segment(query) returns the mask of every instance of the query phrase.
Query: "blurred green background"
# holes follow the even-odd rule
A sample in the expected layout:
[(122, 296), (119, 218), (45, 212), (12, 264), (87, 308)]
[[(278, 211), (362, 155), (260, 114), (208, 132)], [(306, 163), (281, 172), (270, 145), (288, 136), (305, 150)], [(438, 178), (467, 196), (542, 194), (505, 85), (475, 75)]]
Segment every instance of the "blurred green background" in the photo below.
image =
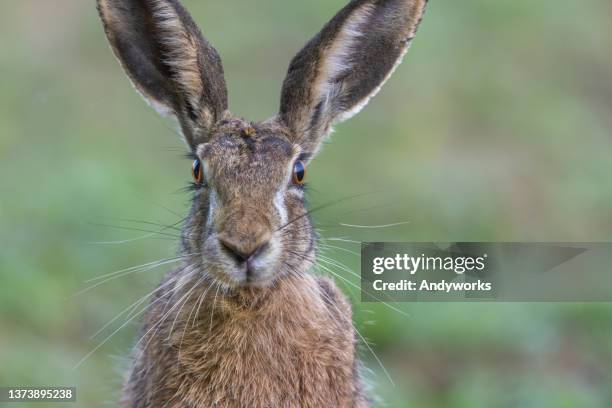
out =
[[(606, 0), (579, 2), (563, 0), (432, 1), (419, 34), (406, 60), (377, 98), (356, 118), (341, 126), (310, 169), (310, 202), (315, 205), (355, 194), (380, 192), (341, 202), (315, 215), (323, 236), (341, 238), (331, 244), (356, 252), (360, 247), (351, 241), (608, 241), (612, 239), (612, 25), (612, 3)], [(129, 275), (74, 297), (89, 278), (174, 255), (177, 243), (170, 237), (138, 231), (176, 222), (187, 209), (190, 194), (180, 191), (190, 179), (190, 167), (172, 122), (157, 117), (131, 88), (107, 46), (93, 1), (69, 0), (3, 2), (0, 13), (0, 385), (77, 385), (79, 407), (115, 406), (126, 358), (136, 337), (138, 322), (127, 325), (75, 370), (76, 363), (117, 328), (116, 324), (94, 339), (88, 338), (126, 307), (155, 287), (164, 269)], [(360, 304), (357, 289), (338, 280), (354, 300), (356, 326), (368, 338), (396, 384), (392, 386), (366, 347), (362, 353), (374, 383), (374, 393), (392, 407), (612, 407), (612, 304), (399, 304), (408, 317), (380, 305)], [(340, 0), (285, 1), (281, 0), (187, 0), (183, 1), (223, 57), (233, 112), (251, 119), (264, 119), (276, 113), (281, 85), (290, 58), (346, 1)], [(359, 258), (339, 248), (325, 253), (358, 272)], [(396, 229), (355, 229), (340, 224), (385, 224), (409, 221)], [(359, 279), (338, 267), (334, 271), (357, 285)], [(116, 246), (99, 242), (129, 240)]]

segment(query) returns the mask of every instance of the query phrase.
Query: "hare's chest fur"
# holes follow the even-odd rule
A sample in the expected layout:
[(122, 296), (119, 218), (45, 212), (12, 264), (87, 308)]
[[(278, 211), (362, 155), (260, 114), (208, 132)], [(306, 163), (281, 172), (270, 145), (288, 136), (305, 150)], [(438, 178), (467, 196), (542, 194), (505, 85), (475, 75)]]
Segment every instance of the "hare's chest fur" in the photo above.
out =
[(181, 361), (184, 365), (186, 382), (202, 390), (198, 395), (206, 397), (199, 402), (209, 406), (222, 402), (221, 406), (260, 407), (300, 407), (307, 406), (318, 407), (325, 406), (331, 401), (336, 401), (335, 406), (351, 406), (342, 401), (349, 401), (352, 395), (353, 359), (354, 345), (350, 333), (337, 333), (322, 327), (317, 327), (309, 322), (300, 322), (288, 315), (282, 322), (269, 322), (264, 320), (234, 321), (218, 329), (199, 346), (195, 345), (190, 350), (190, 357), (181, 356)]
[[(148, 375), (149, 386), (154, 389), (152, 406), (159, 406), (230, 407), (349, 407), (362, 406), (359, 380), (356, 371), (354, 333), (352, 327), (350, 309), (345, 299), (326, 282), (327, 293), (323, 292), (315, 278), (310, 277), (300, 284), (310, 286), (306, 292), (296, 293), (289, 289), (275, 293), (275, 297), (255, 311), (237, 310), (225, 301), (217, 301), (215, 306), (203, 307), (195, 325), (190, 321), (185, 325), (177, 324), (169, 340), (166, 334), (164, 344), (155, 345), (155, 353), (145, 353), (140, 362)], [(314, 298), (320, 292), (326, 298)], [(131, 377), (137, 376), (136, 366)]]

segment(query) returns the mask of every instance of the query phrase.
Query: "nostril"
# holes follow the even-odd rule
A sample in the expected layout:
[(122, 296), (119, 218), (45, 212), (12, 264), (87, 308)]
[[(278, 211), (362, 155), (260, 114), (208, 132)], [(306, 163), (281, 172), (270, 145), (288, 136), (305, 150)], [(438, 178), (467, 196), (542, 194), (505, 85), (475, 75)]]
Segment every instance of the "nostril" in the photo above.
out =
[(223, 239), (219, 239), (220, 246), (225, 253), (239, 264), (244, 263), (256, 257), (264, 251), (265, 251), (268, 246), (268, 242), (265, 242), (252, 248), (240, 248), (235, 244), (229, 241)]
[(265, 251), (266, 251), (269, 246), (269, 243), (267, 242), (263, 242), (257, 246), (250, 256), (248, 260), (251, 260), (255, 258), (261, 254)]
[(248, 259), (250, 255), (238, 249), (237, 246), (230, 242), (220, 239), (220, 245), (224, 252), (237, 262), (242, 263)]

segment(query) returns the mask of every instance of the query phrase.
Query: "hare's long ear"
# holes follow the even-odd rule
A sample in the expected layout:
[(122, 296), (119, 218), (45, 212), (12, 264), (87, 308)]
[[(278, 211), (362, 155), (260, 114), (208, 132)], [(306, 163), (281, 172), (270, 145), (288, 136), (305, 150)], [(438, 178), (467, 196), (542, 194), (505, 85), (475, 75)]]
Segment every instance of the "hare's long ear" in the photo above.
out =
[(332, 19), (292, 60), (282, 90), (280, 119), (292, 132), (297, 141), (306, 152), (314, 153), (322, 140), (330, 131), (332, 126), (349, 118), (360, 111), (378, 91), (399, 63), (411, 44), (425, 9), (427, 0), (353, 0)]
[(222, 64), (219, 55), (204, 37), (188, 13), (177, 0), (97, 0), (99, 12), (103, 22), (106, 34), (114, 52), (135, 87), (152, 106), (163, 113), (175, 115), (180, 122), (187, 141), (192, 148), (203, 138), (207, 137), (207, 131), (216, 121), (220, 119), (227, 108), (227, 93)]

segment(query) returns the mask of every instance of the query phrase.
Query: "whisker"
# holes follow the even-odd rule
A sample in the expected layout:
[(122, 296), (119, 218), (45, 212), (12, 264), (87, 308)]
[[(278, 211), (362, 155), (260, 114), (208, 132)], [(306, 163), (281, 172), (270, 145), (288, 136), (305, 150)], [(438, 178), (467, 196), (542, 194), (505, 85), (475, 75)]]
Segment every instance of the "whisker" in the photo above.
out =
[(130, 243), (149, 238), (155, 236), (155, 233), (150, 233), (142, 236), (130, 239), (121, 240), (113, 241), (98, 241), (90, 242), (90, 244), (97, 245), (118, 245)]
[(200, 307), (203, 300), (206, 296), (208, 292), (213, 285), (213, 282), (211, 281), (208, 286), (206, 290), (201, 293), (196, 301), (193, 306), (189, 314), (185, 323), (183, 331), (179, 345), (179, 349), (177, 357), (180, 363), (180, 358), (181, 354), (182, 346), (188, 326), (189, 326), (189, 322), (193, 313), (197, 305), (197, 312), (193, 315), (193, 319), (192, 328), (194, 328), (197, 317), (199, 313)]
[(185, 305), (189, 300), (193, 294), (194, 290), (206, 279), (206, 276), (202, 276), (192, 287), (189, 291), (188, 293), (189, 295), (182, 304), (178, 310), (172, 323), (171, 328), (168, 335), (167, 340), (171, 340), (171, 337), (175, 327), (177, 320), (179, 317), (183, 308)]
[(100, 281), (86, 288), (79, 291), (72, 296), (75, 297), (79, 296), (93, 289), (113, 280), (132, 274), (146, 272), (157, 268), (164, 265), (173, 263), (185, 258), (187, 257), (179, 257), (177, 258), (171, 259), (151, 264), (146, 264), (149, 266), (142, 266), (135, 268), (129, 268), (125, 270), (121, 271), (113, 272), (111, 276)]
[(180, 235), (165, 232), (161, 231), (156, 231), (147, 229), (131, 227), (120, 226), (107, 224), (97, 223), (92, 223), (91, 225), (103, 227), (108, 228), (125, 230), (142, 232), (156, 234), (161, 236), (172, 237), (170, 238), (180, 239)]
[(327, 241), (337, 241), (356, 244), (362, 245), (362, 242), (348, 239), (346, 239), (334, 237), (332, 238), (322, 238), (322, 240)]
[[(307, 289), (310, 294), (315, 298), (319, 296), (328, 300), (331, 304), (331, 300), (323, 291), (319, 290), (315, 292), (312, 288), (308, 287)], [(339, 327), (340, 324), (335, 317), (327, 307), (324, 307), (324, 310), (327, 315), (332, 323)], [(301, 276), (293, 266), (284, 261), (283, 264), (288, 268), (287, 272), (288, 272), (293, 276), (299, 277)], [(295, 283), (290, 281), (289, 284), (297, 291), (303, 290), (305, 288), (303, 287), (298, 288)]]
[(211, 332), (213, 323), (214, 311), (216, 304), (218, 294), (220, 287), (221, 287), (219, 283), (216, 282), (217, 286), (217, 288), (214, 299), (212, 308), (211, 309), (210, 323), (209, 328), (209, 332)]
[(393, 387), (395, 387), (396, 386), (390, 374), (384, 365), (381, 360), (371, 347), (369, 343), (357, 328), (356, 328), (353, 323), (353, 326), (355, 330), (361, 339), (363, 343), (364, 343), (376, 360), (378, 364), (381, 368), (385, 374), (385, 375)]
[(389, 224), (377, 225), (359, 225), (340, 223), (338, 224), (344, 227), (358, 228), (363, 229), (378, 229), (394, 227), (399, 226), (406, 225), (412, 223), (409, 221), (404, 221), (406, 222), (401, 222)]
[[(98, 350), (106, 344), (111, 338), (128, 324), (143, 313), (149, 308), (146, 307), (126, 321), (118, 328), (114, 331), (108, 336), (92, 350), (83, 357), (72, 369), (76, 369), (80, 366), (92, 355)], [(155, 303), (163, 298), (162, 296), (153, 303)]]
[(372, 210), (380, 210), (384, 208), (393, 208), (395, 204), (387, 203), (382, 203), (384, 204), (380, 204), (367, 207), (363, 208), (353, 209), (355, 210), (350, 210), (342, 214), (342, 216), (350, 215), (351, 214), (360, 213)]
[(321, 254), (318, 255), (318, 260), (339, 268), (353, 276), (358, 277), (356, 278), (361, 279), (361, 276), (344, 264), (331, 258), (325, 256)]
[(324, 249), (340, 250), (341, 251), (354, 255), (358, 257), (361, 257), (361, 254), (342, 247), (326, 244), (320, 244), (320, 247)]
[(370, 292), (358, 286), (346, 278), (339, 274), (334, 272), (329, 268), (319, 264), (319, 266), (326, 270), (336, 277), (342, 280), (358, 290), (362, 290), (370, 296), (380, 302), (385, 306), (406, 317), (410, 317), (407, 313), (393, 306), (374, 295)]
[[(111, 320), (105, 324), (97, 331), (89, 337), (90, 341), (94, 339), (108, 327), (110, 326), (116, 321), (124, 314), (129, 311), (131, 312), (137, 308), (147, 300), (155, 291), (154, 291), (142, 297), (118, 314)], [(129, 312), (128, 315), (129, 317)]]
[[(142, 335), (136, 344), (137, 348), (147, 336), (154, 330), (155, 330), (143, 348), (142, 351), (143, 353), (157, 333), (162, 324), (173, 310), (179, 306), (182, 302), (185, 297), (191, 293), (189, 291), (181, 298), (166, 312), (163, 315), (147, 332)], [(190, 280), (186, 280), (177, 288), (175, 288), (174, 292), (179, 289), (185, 286)]]
[(130, 223), (159, 227), (161, 228), (160, 231), (173, 230), (179, 232), (183, 231), (178, 226), (186, 220), (186, 217), (172, 224), (167, 225), (150, 221), (141, 220), (133, 219), (118, 219), (115, 221)]
[(376, 192), (370, 192), (368, 193), (363, 193), (355, 195), (345, 197), (332, 201), (326, 203), (309, 210), (302, 214), (289, 221), (284, 225), (276, 230), (279, 231), (284, 229), (295, 222), (308, 216), (327, 208), (331, 207), (340, 203), (370, 195), (378, 193)]
[(184, 217), (184, 215), (177, 213), (179, 212), (174, 211), (167, 207), (163, 205), (159, 204), (154, 204), (157, 206), (165, 210), (171, 214), (174, 215), (180, 219), (186, 220), (189, 217)]
[(167, 258), (162, 259), (150, 262), (137, 266), (130, 267), (126, 268), (100, 276), (88, 279), (84, 282), (87, 283), (94, 282), (103, 279), (119, 274), (130, 271), (132, 271), (151, 266), (155, 265), (161, 262), (168, 262), (168, 263), (176, 261), (192, 255), (197, 255), (195, 254), (186, 254), (188, 255), (183, 255), (175, 257)]
[(114, 280), (131, 274), (147, 272), (156, 269), (157, 267), (172, 263), (178, 260), (170, 260), (172, 261), (160, 262), (159, 264), (146, 267), (142, 267), (121, 272), (122, 273), (114, 272), (114, 275), (110, 277), (100, 281), (81, 290), (72, 295), (73, 297), (77, 297), (82, 295), (104, 284)]
[[(319, 255), (319, 260), (329, 265), (334, 266), (356, 277), (361, 281), (361, 276), (355, 272), (349, 267), (341, 262), (332, 258), (326, 257), (320, 254)], [(399, 310), (392, 308), (394, 310), (407, 317), (409, 316), (408, 314)], [(361, 290), (369, 295), (374, 297), (370, 292), (362, 287)], [(393, 303), (393, 298), (384, 292), (382, 294), (386, 296)], [(387, 306), (391, 308), (388, 304)]]
[[(92, 339), (102, 332), (116, 321), (123, 315), (127, 312), (130, 311), (127, 316), (130, 317), (131, 313), (138, 308), (139, 304), (140, 305), (157, 292), (166, 287), (172, 284), (176, 283), (177, 278), (172, 278), (144, 296), (139, 299), (131, 305), (125, 309), (114, 318), (108, 322), (101, 328), (97, 332), (90, 336), (90, 339)], [(197, 271), (195, 269), (187, 274), (187, 276)]]
[(195, 325), (197, 316), (199, 315), (201, 306), (203, 301), (206, 297), (214, 282), (211, 282), (211, 283), (206, 290), (200, 297), (199, 301), (198, 302), (198, 306), (192, 322), (192, 327), (196, 326)]

